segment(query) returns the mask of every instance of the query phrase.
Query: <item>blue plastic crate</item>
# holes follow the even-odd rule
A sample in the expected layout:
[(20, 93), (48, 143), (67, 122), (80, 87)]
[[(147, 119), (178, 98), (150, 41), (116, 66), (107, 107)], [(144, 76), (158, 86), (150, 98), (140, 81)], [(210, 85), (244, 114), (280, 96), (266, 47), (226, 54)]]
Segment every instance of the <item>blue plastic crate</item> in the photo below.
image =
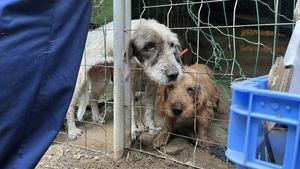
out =
[[(232, 103), (230, 109), (231, 112), (229, 124), (228, 145), (226, 155), (230, 160), (234, 162), (239, 166), (261, 169), (269, 168), (276, 169), (300, 169), (299, 137), (300, 133), (300, 96), (291, 94), (267, 90), (267, 76), (263, 76), (261, 77), (255, 78), (237, 83), (232, 86)], [(266, 154), (264, 154), (264, 148), (260, 148), (263, 142), (263, 121), (269, 121), (286, 126), (286, 131), (271, 131), (269, 137), (276, 163), (272, 163), (267, 160)]]

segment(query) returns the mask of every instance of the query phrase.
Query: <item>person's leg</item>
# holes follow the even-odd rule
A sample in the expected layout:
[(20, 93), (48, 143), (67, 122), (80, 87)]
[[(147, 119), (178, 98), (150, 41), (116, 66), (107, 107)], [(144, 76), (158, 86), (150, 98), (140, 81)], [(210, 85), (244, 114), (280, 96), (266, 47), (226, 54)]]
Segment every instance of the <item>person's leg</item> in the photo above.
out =
[(36, 165), (55, 137), (59, 130), (64, 118), (72, 96), (81, 59), (86, 39), (91, 12), (91, 0), (1, 0), (0, 7), (0, 160), (1, 168), (32, 168)]

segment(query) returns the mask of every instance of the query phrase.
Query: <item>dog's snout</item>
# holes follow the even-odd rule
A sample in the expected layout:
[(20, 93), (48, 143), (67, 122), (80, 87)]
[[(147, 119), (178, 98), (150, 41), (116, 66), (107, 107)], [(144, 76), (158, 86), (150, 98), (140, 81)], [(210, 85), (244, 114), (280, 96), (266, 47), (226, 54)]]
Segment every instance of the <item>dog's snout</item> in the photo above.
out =
[(171, 68), (167, 69), (167, 77), (168, 77), (170, 81), (175, 81), (177, 78), (179, 74), (179, 71), (177, 67), (173, 66), (174, 67), (169, 67)]
[(175, 102), (172, 106), (172, 110), (175, 115), (180, 115), (182, 113), (183, 109), (183, 108), (182, 104), (176, 102), (176, 104)]

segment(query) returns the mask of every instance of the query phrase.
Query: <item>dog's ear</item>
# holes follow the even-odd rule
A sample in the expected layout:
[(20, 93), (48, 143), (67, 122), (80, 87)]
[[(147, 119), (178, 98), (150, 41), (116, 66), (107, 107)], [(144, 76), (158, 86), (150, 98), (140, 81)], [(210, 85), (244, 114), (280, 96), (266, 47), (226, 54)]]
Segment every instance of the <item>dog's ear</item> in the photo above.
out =
[(167, 87), (166, 86), (162, 86), (160, 87), (159, 96), (160, 96), (159, 101), (159, 108), (162, 109), (163, 109), (164, 103), (166, 100), (168, 96), (167, 95)]
[(216, 103), (215, 107), (217, 112), (221, 114), (222, 114), (226, 113), (226, 109), (228, 109), (224, 106), (226, 105), (224, 102), (223, 96), (221, 90), (218, 85), (214, 83), (214, 89), (215, 93), (218, 93), (215, 96), (215, 101), (216, 99), (215, 103)]
[(199, 109), (202, 109), (203, 103), (204, 105), (207, 99), (206, 96), (206, 92), (201, 90), (202, 89), (201, 82), (201, 74), (195, 73), (195, 84), (194, 82), (195, 86), (195, 100), (196, 108), (197, 110), (195, 111), (202, 111)]
[(131, 68), (132, 64), (131, 60), (134, 56), (133, 57), (134, 43), (132, 38), (128, 43), (127, 47), (126, 48), (123, 56), (124, 68), (124, 76), (126, 81), (129, 80), (129, 77), (131, 73)]
[(158, 115), (163, 116), (165, 115), (164, 110), (164, 105), (166, 101), (167, 97), (167, 88), (166, 86), (162, 86), (160, 87), (159, 96), (160, 96), (159, 101), (158, 107), (159, 111), (158, 110)]
[(199, 87), (196, 87), (196, 98), (195, 102), (196, 106), (196, 111), (195, 109), (196, 114), (198, 114), (204, 111), (213, 110), (213, 102), (212, 104), (210, 97), (212, 97), (206, 94), (208, 93), (204, 90), (201, 90), (201, 86), (197, 86)]
[(202, 91), (201, 93), (201, 88), (200, 84), (197, 84), (195, 87), (195, 102), (197, 106), (202, 104), (200, 103), (203, 102)]

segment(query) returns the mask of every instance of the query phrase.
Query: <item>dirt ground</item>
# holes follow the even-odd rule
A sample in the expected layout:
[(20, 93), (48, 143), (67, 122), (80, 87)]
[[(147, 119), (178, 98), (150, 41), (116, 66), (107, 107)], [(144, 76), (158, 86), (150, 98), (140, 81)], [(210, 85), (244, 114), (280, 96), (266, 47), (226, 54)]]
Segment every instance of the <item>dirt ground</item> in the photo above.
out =
[[(59, 169), (66, 169), (70, 168), (75, 169), (92, 169), (97, 168), (101, 169), (112, 168), (124, 169), (133, 168), (144, 168), (167, 169), (174, 169), (176, 168), (181, 169), (185, 169), (192, 168), (190, 166), (178, 163), (171, 160), (161, 158), (143, 153), (135, 151), (129, 151), (123, 159), (116, 161), (110, 156), (104, 153), (90, 151), (80, 148), (78, 148), (64, 144), (60, 144), (54, 143), (48, 150), (36, 168), (41, 169), (49, 168), (50, 169), (54, 168)], [(223, 162), (219, 162), (213, 165), (207, 166), (203, 166), (203, 168), (227, 168), (226, 164), (221, 163)], [(215, 160), (215, 158), (206, 156), (203, 160)], [(189, 154), (186, 150), (185, 153)], [(192, 162), (186, 163), (191, 164)]]
[[(167, 146), (160, 150), (154, 150), (152, 147), (152, 143), (153, 137), (146, 132), (141, 134), (140, 139), (133, 144), (132, 143), (131, 149), (127, 151), (125, 156), (122, 160), (114, 161), (112, 157), (113, 155), (113, 137), (112, 108), (107, 107), (108, 113), (106, 117), (106, 123), (102, 125), (80, 122), (76, 124), (84, 131), (83, 135), (76, 140), (72, 141), (68, 140), (66, 136), (66, 132), (64, 126), (52, 145), (41, 160), (36, 168), (38, 169), (49, 168), (65, 169), (72, 168), (77, 169), (86, 168), (169, 168), (193, 168), (190, 166), (196, 166), (197, 168), (214, 169), (234, 168), (232, 163), (228, 163), (225, 156), (225, 147), (221, 146), (226, 144), (227, 136), (227, 123), (221, 120), (228, 121), (228, 114), (217, 118), (222, 121), (214, 121), (210, 128), (210, 139), (218, 144), (211, 144), (207, 149), (203, 149), (195, 145), (193, 141), (182, 137), (174, 137)], [(192, 130), (191, 122), (185, 123), (186, 122), (178, 123), (176, 134), (185, 134), (189, 136)], [(90, 121), (90, 113), (87, 113), (85, 120)], [(169, 159), (166, 159), (156, 156), (162, 156)], [(147, 152), (155, 155), (150, 155), (144, 152)], [(159, 122), (161, 126), (162, 121)]]
[(115, 161), (109, 156), (103, 153), (91, 151), (89, 151), (79, 148), (72, 147), (68, 145), (64, 144), (53, 144), (49, 149), (40, 162), (36, 168), (38, 169), (53, 168), (59, 168), (65, 169), (63, 168), (82, 169), (92, 169), (97, 168), (101, 169), (112, 168), (124, 169), (133, 168), (158, 168), (156, 169), (163, 168), (188, 168), (188, 166), (183, 165), (167, 160), (155, 157), (142, 153), (132, 151), (128, 152), (127, 156), (119, 161)]

